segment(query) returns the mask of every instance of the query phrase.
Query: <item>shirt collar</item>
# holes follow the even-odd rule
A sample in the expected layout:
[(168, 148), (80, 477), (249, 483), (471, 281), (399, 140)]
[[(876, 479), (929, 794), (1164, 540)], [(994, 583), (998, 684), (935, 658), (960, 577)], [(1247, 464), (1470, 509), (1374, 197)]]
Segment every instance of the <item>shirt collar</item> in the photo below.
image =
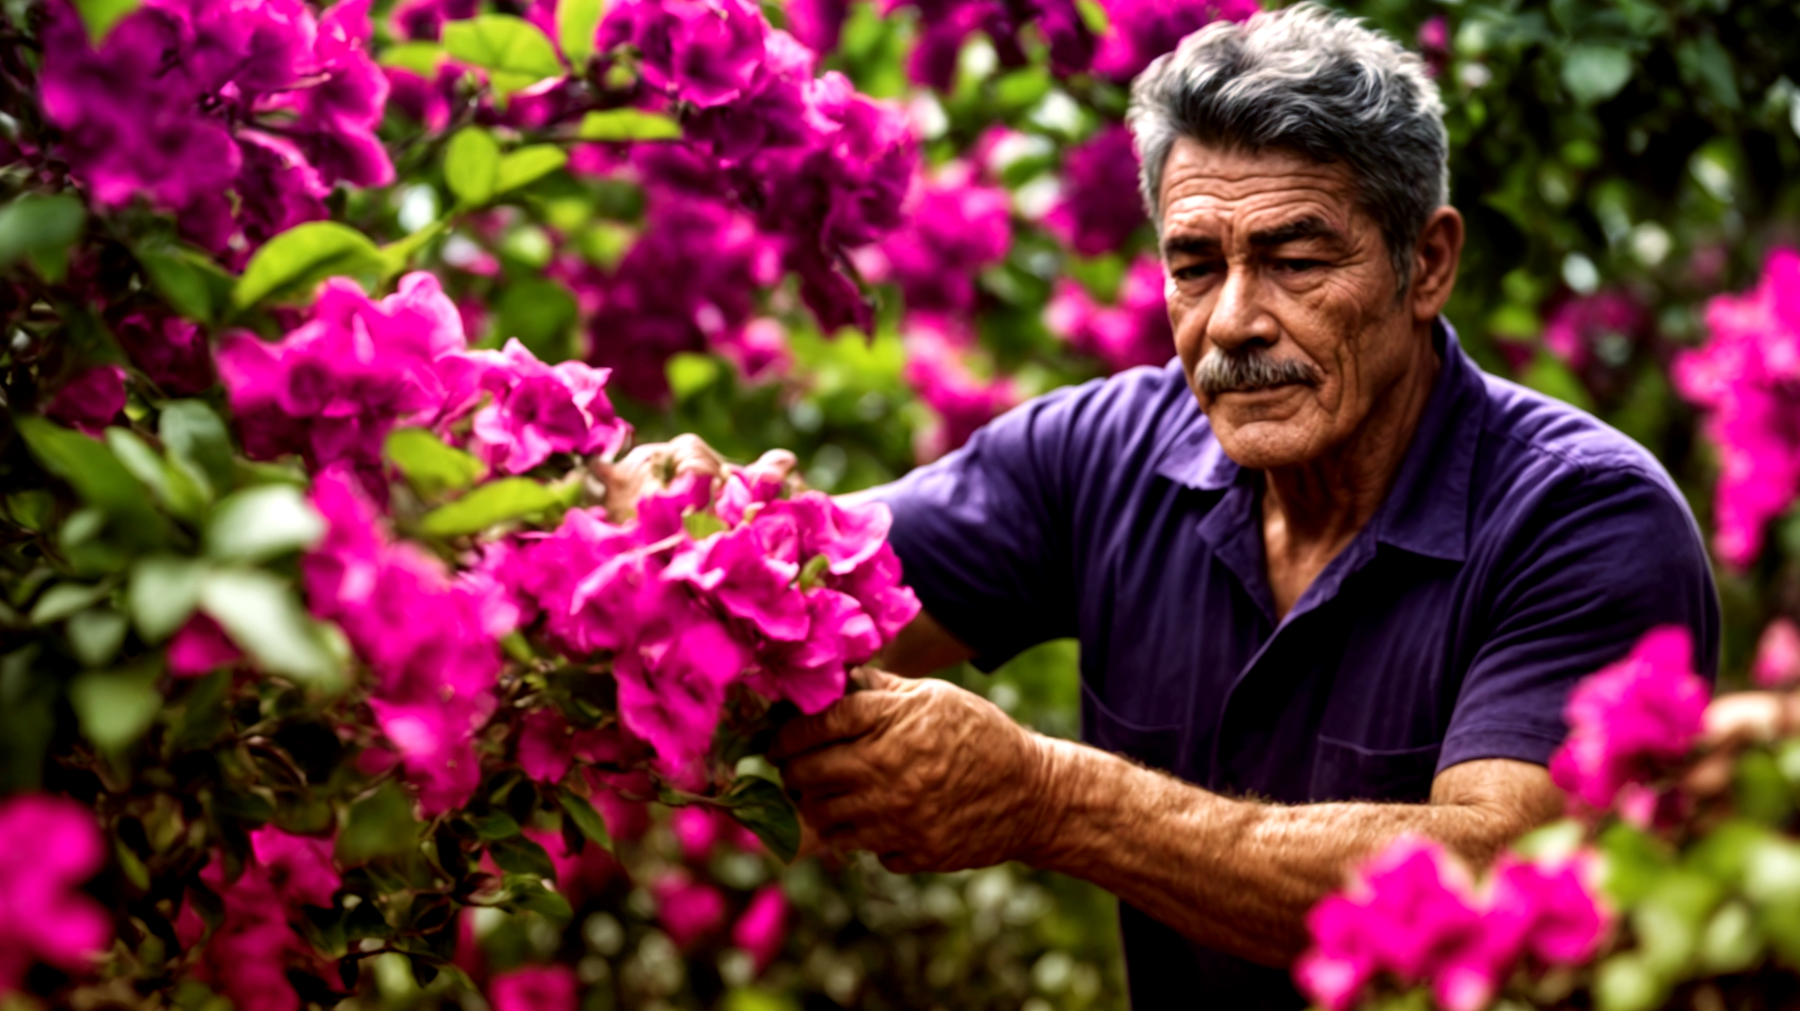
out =
[[(1456, 561), (1465, 560), (1470, 476), (1483, 419), (1483, 387), (1479, 367), (1462, 351), (1453, 327), (1440, 316), (1433, 326), (1433, 340), (1442, 364), (1433, 391), (1390, 491), (1370, 524), (1373, 536), (1382, 543), (1420, 555)], [(1216, 492), (1257, 475), (1245, 472), (1224, 453), (1203, 415), (1195, 408), (1195, 423), (1183, 426), (1167, 446), (1156, 468), (1157, 473), (1192, 489)]]

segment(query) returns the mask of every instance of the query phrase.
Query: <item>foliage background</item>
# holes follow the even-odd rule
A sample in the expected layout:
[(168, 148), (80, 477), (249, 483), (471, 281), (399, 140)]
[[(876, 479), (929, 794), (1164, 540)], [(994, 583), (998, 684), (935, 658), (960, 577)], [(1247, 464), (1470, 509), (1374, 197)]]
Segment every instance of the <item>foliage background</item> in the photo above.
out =
[[(1752, 284), (1768, 248), (1800, 239), (1800, 7), (1776, 0), (1560, 0), (1487, 4), (1372, 0), (1344, 6), (1425, 52), (1443, 88), (1452, 140), (1453, 201), (1469, 219), (1469, 243), (1450, 317), (1482, 366), (1591, 409), (1658, 453), (1709, 528), (1716, 463), (1667, 376), (1674, 353), (1703, 339), (1704, 299)], [(785, 869), (727, 846), (690, 863), (692, 872), (743, 894), (778, 875), (797, 911), (781, 959), (758, 978), (726, 944), (678, 952), (642, 889), (615, 879), (609, 907), (563, 933), (523, 916), (476, 924), (491, 969), (549, 957), (574, 964), (588, 984), (588, 1007), (723, 1007), (738, 1011), (825, 1007), (1100, 1008), (1124, 1006), (1111, 899), (1084, 885), (1017, 866), (946, 876), (893, 877), (866, 860), (835, 868), (810, 860)], [(962, 47), (951, 87), (938, 93), (909, 82), (904, 63), (920, 27), (916, 8), (884, 14), (857, 0), (829, 65), (842, 70), (866, 93), (909, 103), (926, 133), (926, 159), (940, 164), (971, 151), (989, 128), (1002, 123), (1033, 139), (999, 174), (1013, 197), (1013, 238), (1006, 259), (977, 273), (976, 346), (960, 357), (977, 381), (1012, 384), (992, 405), (1104, 374), (1107, 365), (1058, 338), (1045, 319), (1057, 279), (1075, 277), (1100, 301), (1111, 300), (1132, 257), (1151, 248), (1147, 224), (1111, 253), (1078, 256), (1040, 224), (1066, 152), (1123, 114), (1124, 89), (1097, 78), (1056, 79), (1039, 45), (1025, 67), (997, 67), (993, 47), (978, 35)], [(667, 400), (617, 403), (645, 441), (692, 431), (738, 461), (775, 446), (794, 450), (812, 487), (843, 493), (904, 474), (942, 420), (914, 382), (897, 293), (886, 291), (872, 338), (821, 335), (801, 313), (784, 313), (792, 364), (751, 379), (724, 353), (680, 352), (667, 362)], [(579, 347), (574, 297), (546, 274), (545, 229), (582, 217), (629, 227), (642, 210), (621, 194), (558, 174), (529, 188), (507, 213), (467, 227), (428, 253), (452, 287), (490, 297), (489, 336), (522, 335), (548, 361)], [(1790, 514), (1747, 571), (1719, 571), (1726, 618), (1724, 680), (1741, 685), (1758, 636), (1772, 616), (1800, 614), (1800, 515)], [(1035, 648), (989, 678), (964, 669), (948, 675), (1048, 733), (1076, 734), (1078, 683), (1072, 643)], [(439, 142), (393, 113), (383, 133), (398, 153), (399, 186), (351, 193), (335, 211), (371, 233), (394, 239), (420, 227), (419, 202), (443, 200)], [(417, 979), (403, 959), (384, 958), (360, 984), (358, 1007), (483, 1006), (480, 996)], [(631, 871), (684, 861), (666, 819), (621, 858)], [(30, 739), (35, 709), (0, 704), (0, 740)], [(480, 277), (457, 266), (470, 247), (492, 256), (499, 273)], [(1594, 296), (1616, 296), (1630, 311), (1582, 314)], [(0, 248), (16, 260), (23, 242), (0, 222)], [(182, 999), (209, 1010), (217, 998), (194, 990)], [(27, 5), (13, 0), (6, 14), (20, 25)], [(503, 0), (493, 10), (525, 13)]]

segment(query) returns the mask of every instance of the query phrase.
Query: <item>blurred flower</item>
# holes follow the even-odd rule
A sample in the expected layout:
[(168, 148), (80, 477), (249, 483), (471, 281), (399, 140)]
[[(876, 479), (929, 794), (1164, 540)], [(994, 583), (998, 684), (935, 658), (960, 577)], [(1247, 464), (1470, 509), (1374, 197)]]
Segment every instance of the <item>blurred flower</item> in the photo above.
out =
[(959, 53), (968, 37), (979, 30), (992, 42), (1001, 67), (1017, 68), (1030, 61), (1019, 34), (1030, 24), (1048, 45), (1051, 71), (1061, 78), (1086, 71), (1094, 59), (1095, 41), (1073, 0), (884, 0), (880, 7), (885, 15), (905, 5), (917, 9), (920, 31), (908, 63), (908, 75), (914, 82), (947, 92), (953, 84)]
[(1073, 349), (1099, 358), (1113, 373), (1139, 365), (1161, 366), (1174, 355), (1174, 344), (1165, 300), (1163, 268), (1157, 256), (1146, 254), (1137, 258), (1127, 269), (1119, 287), (1116, 304), (1110, 307), (1095, 302), (1080, 283), (1071, 279), (1060, 279), (1045, 310), (1045, 323), (1053, 334), (1069, 342)]
[(217, 380), (206, 335), (198, 324), (173, 316), (156, 319), (147, 313), (137, 312), (126, 316), (112, 327), (113, 333), (134, 364), (166, 393), (177, 396), (193, 395), (211, 388)]
[(1551, 760), (1550, 770), (1555, 783), (1591, 809), (1605, 812), (1621, 801), (1625, 818), (1646, 828), (1657, 804), (1656, 781), (1673, 770), (1699, 737), (1710, 692), (1707, 682), (1692, 671), (1692, 639), (1687, 629), (1677, 626), (1662, 626), (1646, 634), (1625, 658), (1586, 678), (1574, 690), (1566, 707), (1570, 736)]
[(1800, 627), (1790, 618), (1780, 615), (1769, 622), (1761, 635), (1752, 668), (1752, 679), (1760, 688), (1777, 688), (1787, 686), (1800, 679)]
[(821, 56), (829, 55), (837, 49), (843, 24), (849, 13), (849, 0), (791, 0), (784, 7), (790, 32), (802, 43)]
[(1063, 243), (1082, 256), (1097, 256), (1120, 249), (1145, 219), (1138, 187), (1138, 163), (1130, 133), (1122, 124), (1108, 124), (1089, 139), (1069, 149), (1065, 156), (1059, 200), (1044, 216), (1043, 225)]
[(648, 85), (701, 109), (722, 105), (742, 96), (750, 88), (764, 55), (764, 40), (769, 28), (759, 9), (749, 0), (627, 0), (610, 6), (601, 27), (601, 49), (608, 49), (625, 42), (634, 45), (639, 53), (638, 69)]
[(252, 852), (275, 891), (287, 902), (330, 908), (333, 904), (333, 895), (341, 885), (341, 879), (333, 865), (333, 840), (292, 835), (272, 826), (266, 826), (251, 833)]
[(1552, 311), (1546, 323), (1543, 337), (1544, 345), (1561, 360), (1576, 368), (1587, 365), (1597, 353), (1610, 364), (1618, 364), (1641, 336), (1649, 318), (1635, 298), (1623, 291), (1603, 291), (1590, 296), (1577, 296), (1564, 301)]
[(728, 331), (713, 340), (712, 349), (734, 362), (745, 379), (753, 381), (784, 375), (790, 370), (793, 361), (786, 329), (779, 320), (769, 317), (760, 317), (752, 320), (735, 333)]
[(1217, 20), (1236, 21), (1246, 20), (1261, 9), (1256, 0), (1101, 0), (1111, 28), (1101, 39), (1093, 63), (1093, 72), (1120, 82), (1128, 82), (1160, 55), (1173, 51), (1184, 37)]
[(73, 800), (26, 792), (0, 801), (0, 996), (19, 991), (31, 966), (39, 959), (71, 972), (89, 967), (110, 944), (113, 932), (108, 912), (79, 888), (106, 863), (106, 844), (92, 811)]
[(916, 179), (907, 199), (905, 224), (879, 244), (886, 277), (900, 286), (908, 311), (965, 314), (974, 310), (976, 297), (975, 274), (1004, 259), (1011, 244), (1011, 198), (1006, 188), (981, 182), (972, 164), (958, 161), (945, 166), (931, 176)]
[(748, 906), (734, 925), (732, 931), (732, 943), (750, 954), (759, 972), (768, 966), (781, 951), (785, 941), (789, 904), (780, 884), (776, 883), (762, 887), (753, 896)]
[(116, 365), (103, 365), (83, 369), (69, 379), (43, 409), (46, 416), (97, 437), (123, 411), (126, 402), (125, 371)]
[(1800, 252), (1785, 247), (1770, 252), (1758, 287), (1743, 296), (1721, 295), (1710, 300), (1705, 315), (1710, 338), (1703, 348), (1681, 352), (1674, 363), (1673, 378), (1679, 392), (1706, 413), (1703, 430), (1717, 447), (1722, 472), (1715, 493), (1715, 549), (1726, 564), (1740, 569), (1749, 566), (1762, 551), (1765, 525), (1800, 494), (1800, 406), (1789, 391), (1800, 378)]
[(902, 375), (938, 417), (938, 425), (922, 434), (916, 452), (920, 462), (930, 461), (961, 446), (977, 429), (1023, 399), (1008, 378), (981, 379), (970, 370), (950, 330), (932, 321), (917, 317), (909, 322), (905, 337), (908, 358)]
[(577, 979), (573, 970), (565, 966), (527, 966), (494, 975), (489, 985), (489, 995), (495, 1011), (575, 1011), (578, 1005)]
[(166, 658), (168, 672), (174, 677), (194, 677), (207, 674), (220, 667), (233, 663), (242, 658), (243, 654), (213, 619), (202, 613), (195, 613), (175, 634), (168, 644)]
[(685, 871), (671, 870), (651, 883), (650, 890), (656, 902), (658, 920), (679, 949), (689, 948), (723, 923), (726, 914), (725, 901), (721, 892), (712, 885), (692, 880)]
[(1420, 25), (1417, 36), (1417, 42), (1428, 69), (1434, 77), (1442, 75), (1448, 63), (1449, 57), (1450, 34), (1447, 18), (1442, 15), (1434, 15)]

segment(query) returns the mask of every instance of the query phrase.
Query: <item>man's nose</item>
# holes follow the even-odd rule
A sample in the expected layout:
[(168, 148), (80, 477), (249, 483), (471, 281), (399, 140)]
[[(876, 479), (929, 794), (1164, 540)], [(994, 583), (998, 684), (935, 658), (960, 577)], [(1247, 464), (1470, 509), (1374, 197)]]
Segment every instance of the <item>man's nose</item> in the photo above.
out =
[(1233, 263), (1228, 265), (1223, 283), (1208, 318), (1206, 337), (1209, 344), (1227, 352), (1250, 342), (1273, 343), (1279, 335), (1274, 318), (1263, 305), (1261, 280), (1251, 264)]

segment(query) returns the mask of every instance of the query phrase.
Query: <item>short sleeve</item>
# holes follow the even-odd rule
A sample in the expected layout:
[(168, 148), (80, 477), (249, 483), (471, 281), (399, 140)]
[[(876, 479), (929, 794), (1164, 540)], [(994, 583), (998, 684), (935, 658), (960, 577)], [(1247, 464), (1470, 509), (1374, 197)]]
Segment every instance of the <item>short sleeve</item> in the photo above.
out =
[(1710, 680), (1716, 676), (1720, 623), (1718, 599), (1700, 533), (1685, 506), (1666, 483), (1637, 470), (1570, 475), (1530, 505), (1502, 557), (1494, 560), (1493, 591), (1482, 595), (1484, 634), (1464, 675), (1437, 769), (1476, 759), (1503, 757), (1545, 765), (1567, 733), (1563, 712), (1570, 690), (1584, 677), (1625, 656), (1643, 634), (1656, 626), (1676, 623), (1694, 634), (1696, 669)]
[(890, 540), (903, 565), (903, 574), (928, 613), (975, 652), (974, 665), (989, 672), (1028, 646), (1075, 633), (1075, 600), (1070, 553), (1069, 476), (1076, 450), (1074, 432), (1096, 384), (1054, 391), (1013, 410), (976, 432), (964, 447), (866, 494), (890, 505), (894, 520)]

